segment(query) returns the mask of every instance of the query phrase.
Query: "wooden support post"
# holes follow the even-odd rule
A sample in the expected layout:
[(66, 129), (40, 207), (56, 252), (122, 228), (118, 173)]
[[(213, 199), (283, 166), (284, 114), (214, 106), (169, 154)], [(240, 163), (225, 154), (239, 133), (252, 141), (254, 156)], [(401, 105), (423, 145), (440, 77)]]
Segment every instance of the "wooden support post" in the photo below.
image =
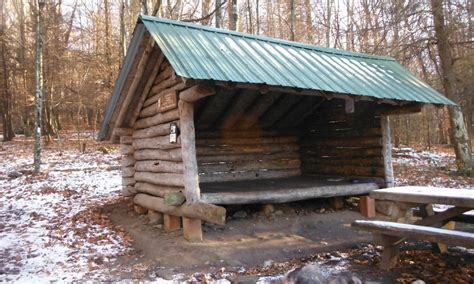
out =
[(382, 138), (382, 151), (384, 163), (384, 167), (385, 183), (387, 187), (394, 187), (394, 178), (392, 162), (392, 149), (391, 151), (392, 146), (391, 142), (390, 125), (389, 117), (386, 115), (381, 115), (380, 120), (381, 118)]
[(164, 224), (163, 228), (166, 233), (167, 233), (179, 230), (181, 227), (180, 217), (166, 214), (164, 214), (163, 218)]
[(191, 242), (198, 242), (203, 240), (202, 229), (202, 223), (200, 219), (195, 219), (183, 217), (183, 234), (185, 239)]
[(368, 196), (361, 196), (359, 202), (360, 211), (361, 215), (362, 215), (367, 218), (374, 218), (376, 214), (375, 207), (375, 200), (372, 198)]
[(334, 196), (336, 197), (332, 197), (330, 200), (331, 205), (334, 210), (338, 210), (343, 208), (344, 204), (344, 198), (341, 196)]
[(385, 270), (388, 270), (396, 266), (399, 254), (399, 248), (398, 244), (400, 238), (391, 236), (385, 235), (381, 235), (381, 239), (383, 247), (384, 247), (382, 257), (381, 264), (381, 268)]
[(198, 170), (196, 155), (195, 137), (194, 114), (193, 103), (190, 103), (180, 100), (178, 104), (179, 108), (180, 121), (181, 125), (181, 142), (182, 156), (184, 167), (184, 182), (186, 202), (188, 204), (198, 202), (200, 198), (200, 194)]

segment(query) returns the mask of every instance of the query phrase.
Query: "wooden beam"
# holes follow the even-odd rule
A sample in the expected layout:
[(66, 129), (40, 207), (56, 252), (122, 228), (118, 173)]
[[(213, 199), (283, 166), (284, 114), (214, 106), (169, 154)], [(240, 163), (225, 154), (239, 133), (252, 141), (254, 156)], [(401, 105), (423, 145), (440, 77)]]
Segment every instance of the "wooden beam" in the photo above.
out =
[(113, 129), (113, 133), (112, 136), (118, 136), (116, 137), (125, 136), (129, 136), (133, 134), (134, 129), (132, 128), (125, 128), (117, 127)]
[(202, 226), (202, 222), (200, 219), (190, 218), (183, 217), (183, 235), (186, 240), (192, 242), (199, 242), (203, 240)]
[(409, 104), (411, 105), (397, 106), (387, 107), (378, 109), (375, 113), (382, 115), (399, 115), (412, 114), (421, 112), (424, 106), (423, 104)]
[(202, 83), (193, 86), (187, 89), (180, 92), (179, 95), (180, 100), (182, 100), (189, 103), (194, 102), (198, 100), (208, 96), (215, 95), (216, 91), (214, 86), (208, 83)]
[(164, 214), (164, 220), (163, 230), (167, 233), (168, 233), (180, 230), (181, 226), (181, 221), (179, 216), (175, 216), (166, 214)]
[[(196, 157), (195, 129), (194, 124), (194, 112), (193, 103), (187, 102), (181, 99), (178, 104), (181, 127), (181, 144), (182, 156), (184, 167), (184, 183), (186, 200), (188, 204), (198, 202), (200, 198), (199, 178), (198, 173), (198, 167)], [(190, 93), (187, 96), (193, 97)]]
[(390, 123), (388, 115), (382, 115), (380, 121), (381, 119), (382, 135), (382, 154), (384, 162), (384, 174), (385, 182), (387, 187), (394, 187), (394, 177), (392, 161), (392, 146), (391, 142)]
[(134, 198), (134, 203), (144, 207), (150, 209), (167, 214), (177, 216), (199, 219), (212, 223), (220, 225), (225, 225), (226, 209), (223, 207), (201, 202), (198, 202), (190, 204), (184, 204), (181, 206), (172, 206), (166, 205), (163, 198), (152, 196), (146, 194), (138, 193)]

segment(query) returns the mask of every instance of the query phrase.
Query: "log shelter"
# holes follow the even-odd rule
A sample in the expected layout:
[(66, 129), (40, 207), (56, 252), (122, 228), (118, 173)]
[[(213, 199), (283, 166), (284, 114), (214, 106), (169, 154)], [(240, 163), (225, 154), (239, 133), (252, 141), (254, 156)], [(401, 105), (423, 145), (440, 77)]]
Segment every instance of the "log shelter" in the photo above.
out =
[(444, 105), (453, 103), (406, 70), (392, 58), (351, 52), (218, 29), (154, 17), (140, 16), (106, 112), (98, 139), (121, 144), (123, 195), (133, 196), (135, 204), (164, 214), (165, 230), (179, 229), (181, 216), (184, 238), (193, 241), (202, 240), (201, 221), (225, 224), (225, 204), (277, 203), (316, 198), (366, 194), (375, 189), (393, 185), (389, 115), (419, 112), (424, 104)]

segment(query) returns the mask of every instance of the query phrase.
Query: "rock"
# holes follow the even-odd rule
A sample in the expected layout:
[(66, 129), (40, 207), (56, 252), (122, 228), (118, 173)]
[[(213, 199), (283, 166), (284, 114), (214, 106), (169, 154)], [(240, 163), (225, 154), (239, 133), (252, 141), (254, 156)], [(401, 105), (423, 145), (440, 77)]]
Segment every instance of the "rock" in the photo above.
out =
[(11, 171), (13, 172), (9, 172), (8, 175), (9, 178), (14, 179), (18, 178), (22, 176), (22, 173), (18, 171)]
[(414, 281), (413, 280), (412, 284), (425, 284), (425, 281), (421, 280), (422, 279), (418, 279)]
[(273, 215), (274, 210), (274, 206), (271, 204), (264, 204), (262, 210), (263, 212), (266, 217), (271, 217), (272, 213)]
[(284, 214), (285, 213), (281, 210), (276, 210), (278, 211), (275, 211), (274, 215), (277, 216), (283, 216)]
[(232, 217), (237, 218), (243, 218), (247, 217), (247, 213), (244, 211), (238, 211), (232, 215), (234, 216)]
[(264, 268), (269, 267), (275, 262), (272, 260), (266, 260), (265, 262), (264, 260), (263, 267), (266, 267)]
[(337, 275), (328, 275), (316, 264), (305, 265), (306, 266), (299, 267), (287, 273), (283, 280), (283, 283), (316, 283), (339, 284), (362, 284), (361, 280), (357, 277), (353, 275), (349, 272), (343, 272)]

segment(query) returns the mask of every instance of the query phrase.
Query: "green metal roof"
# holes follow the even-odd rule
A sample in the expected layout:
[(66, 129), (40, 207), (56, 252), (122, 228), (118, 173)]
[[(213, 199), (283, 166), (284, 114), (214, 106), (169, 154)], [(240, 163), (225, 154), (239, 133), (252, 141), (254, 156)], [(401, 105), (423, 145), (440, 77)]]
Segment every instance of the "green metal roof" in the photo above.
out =
[(351, 52), (265, 37), (236, 32), (149, 16), (141, 16), (140, 18), (178, 75), (188, 78), (268, 85), (308, 89), (378, 98), (439, 104), (455, 104), (412, 74), (392, 58)]

